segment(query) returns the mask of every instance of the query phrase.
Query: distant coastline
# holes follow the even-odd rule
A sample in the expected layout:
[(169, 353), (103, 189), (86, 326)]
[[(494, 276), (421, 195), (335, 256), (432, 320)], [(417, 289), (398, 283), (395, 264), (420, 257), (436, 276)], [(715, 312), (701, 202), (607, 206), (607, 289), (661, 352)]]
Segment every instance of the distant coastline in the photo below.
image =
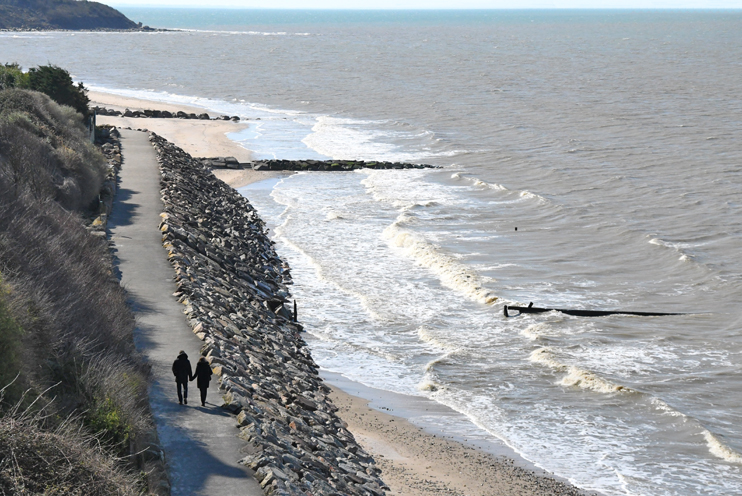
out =
[(54, 31), (58, 30), (69, 31), (151, 31), (149, 27), (133, 21), (116, 9), (98, 2), (80, 2), (73, 0), (0, 0), (0, 31)]

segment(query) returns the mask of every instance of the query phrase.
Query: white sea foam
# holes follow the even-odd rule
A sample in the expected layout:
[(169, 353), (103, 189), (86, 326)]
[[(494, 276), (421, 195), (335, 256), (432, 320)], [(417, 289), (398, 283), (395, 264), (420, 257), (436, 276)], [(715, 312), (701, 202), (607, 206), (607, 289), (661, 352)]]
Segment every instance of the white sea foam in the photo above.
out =
[(545, 335), (551, 330), (549, 325), (546, 323), (536, 323), (530, 325), (521, 331), (520, 334), (532, 341), (539, 339)]
[(437, 275), (444, 285), (460, 292), (475, 301), (485, 304), (492, 304), (498, 299), (492, 291), (484, 287), (478, 274), (474, 270), (457, 262), (454, 257), (443, 253), (434, 245), (428, 242), (421, 236), (402, 229), (396, 221), (384, 230), (383, 235), (391, 245), (402, 250), (404, 254), (413, 259), (422, 266), (427, 268)]
[(534, 200), (541, 204), (545, 204), (549, 203), (546, 198), (538, 194), (526, 190), (518, 191), (514, 191), (501, 184), (487, 182), (475, 177), (465, 176), (460, 173), (453, 173), (451, 178), (457, 180), (464, 180), (470, 182), (474, 187), (485, 188), (497, 191), (511, 193), (516, 193), (521, 198), (530, 200)]
[(417, 335), (422, 341), (432, 345), (443, 350), (454, 351), (460, 350), (460, 346), (454, 343), (440, 340), (437, 336), (430, 331), (426, 326), (421, 326), (417, 328)]
[(602, 393), (610, 393), (622, 391), (633, 391), (625, 386), (615, 384), (601, 377), (594, 373), (575, 366), (565, 364), (558, 361), (550, 348), (544, 347), (533, 351), (529, 358), (530, 361), (544, 365), (556, 371), (567, 373), (559, 382), (560, 385), (578, 387)]
[(346, 219), (345, 218), (342, 213), (332, 210), (331, 210), (326, 213), (325, 219), (328, 221), (339, 220), (341, 220)]
[(704, 429), (702, 433), (705, 439), (710, 452), (715, 456), (731, 463), (742, 464), (742, 455), (741, 455), (730, 448), (709, 431)]
[(649, 241), (650, 244), (674, 250), (675, 251), (680, 254), (679, 260), (684, 261), (692, 261), (694, 257), (684, 251), (687, 249), (693, 247), (693, 245), (686, 243), (676, 243), (670, 242), (657, 238), (651, 238)]
[(211, 34), (234, 35), (263, 36), (311, 36), (311, 33), (294, 33), (278, 31), (280, 32), (248, 31), (231, 31), (209, 30), (187, 29), (176, 29), (175, 32), (185, 32), (202, 33)]
[[(322, 115), (317, 117), (311, 133), (302, 140), (304, 144), (318, 153), (339, 160), (355, 160), (359, 159), (385, 161), (417, 162), (433, 157), (453, 156), (461, 152), (456, 150), (441, 152), (433, 151), (434, 140), (433, 133), (427, 131), (419, 132), (394, 129), (382, 131), (390, 124), (384, 121), (360, 120)], [(402, 138), (405, 142), (404, 147), (393, 143)]]

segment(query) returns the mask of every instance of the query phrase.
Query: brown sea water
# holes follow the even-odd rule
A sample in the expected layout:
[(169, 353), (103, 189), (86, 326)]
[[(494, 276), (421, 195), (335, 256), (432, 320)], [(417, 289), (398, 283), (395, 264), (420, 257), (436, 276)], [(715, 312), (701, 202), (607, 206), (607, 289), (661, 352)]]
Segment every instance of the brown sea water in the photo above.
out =
[[(294, 286), (315, 358), (324, 367), (374, 387), (430, 397), (465, 414), (468, 420), (444, 428), (500, 439), (531, 461), (584, 487), (608, 494), (681, 495), (742, 493), (741, 363), (742, 291), (742, 103), (742, 13), (732, 12), (513, 11), (509, 12), (331, 12), (131, 10), (130, 16), (151, 25), (191, 29), (167, 33), (0, 33), (0, 58), (30, 66), (49, 62), (65, 67), (88, 85), (135, 96), (192, 103), (254, 120), (249, 130), (234, 137), (262, 156), (353, 158), (420, 161), (445, 167), (441, 170), (302, 174), (244, 191), (272, 226), (278, 250), (293, 265)], [(589, 319), (550, 314), (504, 319), (502, 304), (532, 302), (538, 306), (688, 312), (692, 315), (656, 318), (618, 316)]]

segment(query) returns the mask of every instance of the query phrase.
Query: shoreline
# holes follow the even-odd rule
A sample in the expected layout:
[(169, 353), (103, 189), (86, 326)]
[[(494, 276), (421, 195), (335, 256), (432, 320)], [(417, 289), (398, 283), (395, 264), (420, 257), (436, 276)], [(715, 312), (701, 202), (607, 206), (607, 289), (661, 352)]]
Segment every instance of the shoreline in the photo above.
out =
[(497, 494), (518, 495), (598, 495), (575, 487), (567, 480), (543, 470), (521, 456), (498, 439), (494, 439), (482, 430), (481, 438), (475, 439), (445, 432), (429, 418), (466, 420), (464, 416), (446, 406), (423, 397), (409, 396), (368, 387), (345, 377), (338, 373), (321, 370), (320, 374), (332, 391), (330, 397), (339, 409), (338, 416), (348, 424), (348, 429), (364, 449), (376, 458), (376, 463), (382, 470), (382, 478), (390, 488), (389, 496), (461, 495), (482, 496)]
[[(410, 402), (440, 418), (447, 416), (465, 417), (444, 406), (424, 398), (411, 397), (369, 388), (349, 380), (340, 375), (322, 371), (322, 375), (333, 390), (330, 396), (340, 410), (338, 414), (363, 448), (376, 458), (378, 466), (383, 469), (382, 478), (391, 490), (387, 493), (393, 496), (523, 494), (575, 495), (587, 493), (575, 488), (565, 481), (537, 468), (498, 440), (477, 442), (438, 432), (424, 422), (411, 422), (416, 413)], [(234, 156), (241, 161), (249, 161), (252, 157), (251, 152), (228, 138), (229, 133), (244, 129), (250, 125), (243, 122), (172, 119), (151, 119), (99, 116), (99, 123), (120, 127), (145, 128), (164, 137), (193, 156)], [(99, 104), (108, 108), (138, 110), (151, 109), (192, 112), (204, 112), (203, 108), (138, 99), (90, 91), (91, 105)], [(235, 190), (253, 183), (287, 176), (289, 172), (218, 169), (211, 172)]]
[[(211, 121), (159, 118), (155, 119), (106, 116), (97, 116), (98, 125), (113, 125), (117, 127), (129, 127), (133, 129), (145, 129), (152, 131), (173, 143), (194, 157), (207, 157), (230, 156), (237, 158), (241, 162), (249, 162), (254, 159), (253, 152), (232, 140), (227, 135), (247, 129), (251, 125), (247, 122)], [(122, 111), (126, 109), (135, 110), (155, 109), (173, 112), (202, 113), (206, 110), (215, 116), (224, 114), (200, 107), (168, 103), (122, 96), (111, 93), (90, 90), (88, 94), (91, 106), (97, 105)], [(288, 173), (273, 171), (255, 171), (251, 169), (214, 169), (211, 173), (235, 189), (263, 180), (284, 176)]]

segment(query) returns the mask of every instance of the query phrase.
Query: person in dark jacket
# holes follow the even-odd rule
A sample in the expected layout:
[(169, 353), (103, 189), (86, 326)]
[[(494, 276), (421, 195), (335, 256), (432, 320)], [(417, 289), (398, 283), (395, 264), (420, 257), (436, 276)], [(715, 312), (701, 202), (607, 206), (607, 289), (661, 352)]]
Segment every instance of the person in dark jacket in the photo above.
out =
[(196, 370), (191, 380), (197, 379), (197, 386), (200, 390), (201, 402), (202, 406), (205, 406), (206, 397), (212, 372), (209, 362), (202, 356), (197, 363)]
[(172, 371), (175, 377), (177, 388), (178, 399), (180, 404), (187, 404), (188, 388), (188, 381), (193, 379), (193, 377), (191, 364), (186, 353), (181, 350), (177, 358), (174, 362), (172, 367)]

